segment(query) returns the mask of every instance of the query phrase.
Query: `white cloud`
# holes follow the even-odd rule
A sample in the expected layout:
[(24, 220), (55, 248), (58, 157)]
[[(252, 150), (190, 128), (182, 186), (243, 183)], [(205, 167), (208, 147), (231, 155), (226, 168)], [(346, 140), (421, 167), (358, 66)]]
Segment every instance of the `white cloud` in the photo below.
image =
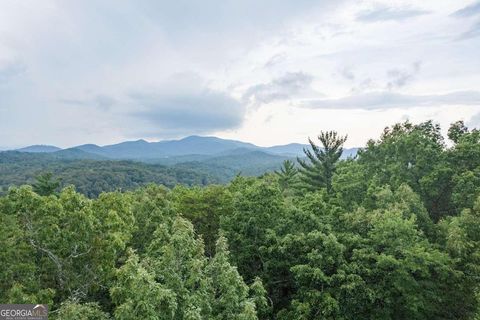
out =
[(414, 95), (395, 93), (388, 91), (382, 92), (373, 92), (362, 94), (353, 95), (335, 99), (320, 99), (307, 101), (303, 103), (303, 107), (314, 109), (356, 109), (373, 110), (395, 108), (403, 108), (426, 107), (452, 105), (480, 106), (480, 91), (461, 91), (441, 94)]
[(430, 11), (412, 8), (410, 7), (394, 7), (385, 5), (383, 6), (379, 6), (366, 10), (362, 11), (357, 14), (357, 18), (359, 21), (366, 22), (391, 21), (400, 21), (412, 18), (430, 13)]
[[(0, 1), (0, 142), (16, 146), (37, 143), (45, 143), (65, 146), (90, 142), (105, 144), (147, 136), (153, 140), (196, 133), (206, 133), (268, 144), (304, 141), (302, 137), (325, 128), (336, 129), (344, 133), (356, 132), (357, 143), (368, 140), (374, 132), (352, 126), (358, 115), (352, 108), (361, 108), (362, 120), (370, 117), (384, 126), (406, 114), (412, 119), (423, 119), (428, 115), (440, 121), (460, 115), (471, 116), (478, 103), (480, 68), (477, 5), (469, 1), (424, 1), (420, 4), (412, 0), (322, 1), (219, 1), (94, 1)], [(179, 79), (179, 74), (188, 75), (189, 80)], [(393, 116), (393, 107), (401, 114)]]

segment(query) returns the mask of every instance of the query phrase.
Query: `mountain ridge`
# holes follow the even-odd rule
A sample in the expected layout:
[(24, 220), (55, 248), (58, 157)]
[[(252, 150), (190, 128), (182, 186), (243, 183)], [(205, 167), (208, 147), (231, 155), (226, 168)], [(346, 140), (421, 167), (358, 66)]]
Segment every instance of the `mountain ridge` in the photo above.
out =
[[(299, 156), (303, 156), (303, 149), (309, 147), (309, 144), (293, 143), (263, 147), (250, 143), (236, 140), (224, 139), (212, 136), (201, 136), (193, 135), (177, 140), (166, 140), (154, 142), (148, 142), (142, 139), (129, 141), (125, 141), (115, 144), (101, 146), (94, 144), (85, 144), (63, 149), (53, 146), (34, 145), (14, 150), (21, 152), (52, 153), (61, 152), (67, 150), (77, 150), (109, 159), (149, 160), (192, 155), (203, 156), (225, 155), (233, 153), (238, 153), (241, 149), (253, 151), (261, 151), (270, 154), (293, 157)], [(346, 148), (344, 151), (344, 157), (356, 155), (358, 148)]]

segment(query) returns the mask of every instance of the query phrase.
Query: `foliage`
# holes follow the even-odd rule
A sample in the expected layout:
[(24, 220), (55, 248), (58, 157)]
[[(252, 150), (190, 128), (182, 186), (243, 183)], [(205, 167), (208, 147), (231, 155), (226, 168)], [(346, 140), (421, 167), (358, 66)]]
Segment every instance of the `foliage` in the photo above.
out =
[(60, 186), (60, 181), (58, 180), (54, 180), (51, 172), (47, 172), (36, 177), (36, 182), (32, 185), (33, 189), (33, 191), (40, 195), (45, 196), (51, 195), (55, 193), (56, 191)]
[(298, 170), (295, 166), (294, 162), (290, 160), (285, 160), (282, 165), (280, 171), (275, 171), (275, 173), (278, 177), (279, 185), (282, 191), (286, 192), (294, 190), (298, 185)]
[(110, 316), (99, 308), (98, 304), (94, 303), (86, 303), (82, 304), (71, 301), (67, 301), (62, 303), (60, 307), (53, 315), (53, 319), (70, 320), (106, 320), (110, 319)]
[[(239, 319), (479, 319), (480, 313), (480, 131), (467, 129), (461, 122), (453, 123), (449, 135), (454, 144), (449, 147), (443, 142), (439, 127), (431, 122), (412, 124), (405, 122), (386, 129), (379, 140), (371, 140), (355, 159), (340, 160), (337, 156), (345, 139), (333, 133), (321, 134), (323, 146), (312, 146), (310, 163), (302, 162), (298, 174), (294, 162), (286, 162), (277, 173), (254, 177), (238, 176), (227, 185), (190, 186), (178, 185), (173, 188), (151, 184), (130, 191), (102, 193), (91, 199), (69, 187), (55, 193), (53, 188), (12, 187), (0, 200), (0, 303), (48, 303), (52, 319)], [(49, 186), (51, 177), (45, 177), (43, 185)], [(297, 182), (297, 175), (302, 177), (303, 186)]]
[(309, 163), (299, 158), (297, 159), (301, 167), (300, 171), (302, 180), (310, 190), (315, 190), (322, 187), (326, 188), (329, 193), (332, 189), (332, 181), (336, 166), (343, 152), (343, 145), (348, 137), (338, 136), (337, 132), (331, 131), (321, 132), (317, 139), (321, 142), (321, 147), (317, 146), (311, 139), (308, 139), (312, 150), (304, 149), (304, 151)]
[[(125, 191), (132, 190), (151, 183), (162, 184), (168, 187), (172, 187), (178, 184), (191, 185), (205, 185), (219, 180), (200, 168), (180, 166), (169, 167), (161, 165), (156, 165), (130, 161), (63, 159), (52, 158), (49, 154), (10, 152), (0, 152), (0, 194), (5, 194), (10, 186), (19, 186), (25, 184), (31, 184), (38, 188), (52, 188), (48, 184), (59, 182), (62, 188), (73, 184), (77, 191), (91, 198), (96, 197), (101, 193), (120, 190)], [(41, 194), (48, 195), (43, 191), (37, 189)], [(48, 194), (53, 192), (45, 189)], [(52, 191), (57, 190), (56, 185)]]

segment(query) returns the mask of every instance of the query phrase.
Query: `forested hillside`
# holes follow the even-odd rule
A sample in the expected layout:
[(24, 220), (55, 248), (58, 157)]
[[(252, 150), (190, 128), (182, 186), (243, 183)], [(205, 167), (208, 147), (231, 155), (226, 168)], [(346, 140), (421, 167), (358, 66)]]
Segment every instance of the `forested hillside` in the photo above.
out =
[[(369, 141), (355, 159), (340, 159), (346, 138), (334, 132), (323, 132), (311, 142), (306, 157), (287, 161), (275, 172), (256, 177), (237, 177), (227, 184), (188, 187), (180, 185), (170, 188), (153, 184), (125, 192), (101, 193), (98, 198), (90, 199), (70, 187), (57, 191), (56, 175), (41, 178), (30, 186), (11, 188), (0, 200), (0, 303), (49, 303), (51, 319), (289, 319), (479, 319), (480, 280), (480, 131), (467, 129), (462, 122), (455, 122), (447, 132), (452, 144), (448, 148), (438, 125), (428, 122), (415, 125), (407, 122), (387, 128), (379, 139)], [(80, 178), (102, 173), (100, 169), (89, 172), (82, 170), (63, 173)], [(19, 163), (18, 171), (28, 170)], [(112, 179), (118, 178), (117, 172), (111, 172)], [(195, 181), (197, 175), (187, 178)]]
[(0, 157), (0, 194), (6, 193), (9, 187), (34, 183), (37, 177), (47, 173), (52, 173), (52, 178), (58, 181), (60, 187), (74, 185), (77, 191), (89, 197), (96, 197), (102, 192), (121, 190), (131, 190), (150, 183), (162, 184), (168, 187), (172, 187), (178, 184), (193, 185), (204, 185), (220, 181), (201, 168), (187, 167), (169, 167), (162, 165), (147, 164), (130, 161), (117, 161), (82, 159), (69, 159), (52, 157), (52, 154), (33, 154), (14, 152), (1, 152)]

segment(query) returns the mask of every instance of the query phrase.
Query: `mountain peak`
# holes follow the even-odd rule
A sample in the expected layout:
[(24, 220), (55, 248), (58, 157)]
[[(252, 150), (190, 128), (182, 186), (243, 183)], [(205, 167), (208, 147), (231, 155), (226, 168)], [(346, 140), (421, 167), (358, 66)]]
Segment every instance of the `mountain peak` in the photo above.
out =
[(32, 145), (22, 148), (15, 150), (18, 151), (22, 152), (39, 153), (48, 153), (55, 152), (63, 149), (60, 148), (52, 145)]

